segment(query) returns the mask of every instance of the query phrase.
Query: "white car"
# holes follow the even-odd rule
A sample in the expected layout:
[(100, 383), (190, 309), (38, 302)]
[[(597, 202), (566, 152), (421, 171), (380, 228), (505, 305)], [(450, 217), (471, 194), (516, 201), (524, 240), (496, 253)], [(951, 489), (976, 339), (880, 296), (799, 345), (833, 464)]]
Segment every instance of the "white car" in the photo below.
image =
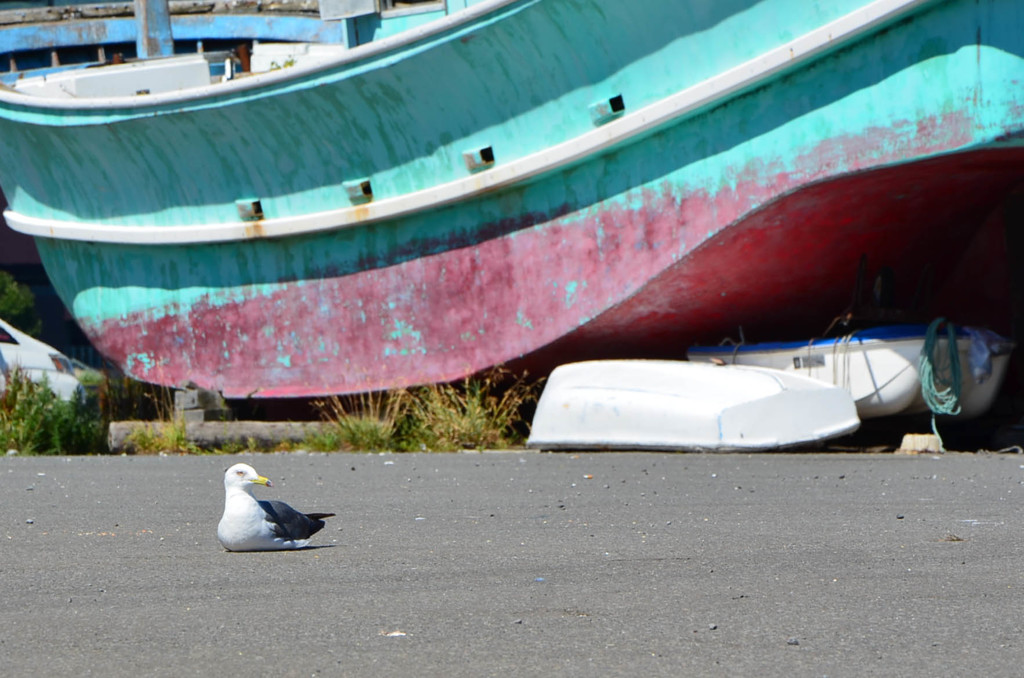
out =
[(8, 374), (17, 367), (33, 381), (42, 383), (45, 379), (52, 391), (59, 397), (66, 400), (82, 397), (83, 389), (75, 374), (70, 359), (52, 347), (23, 333), (0, 319), (0, 392), (5, 391)]

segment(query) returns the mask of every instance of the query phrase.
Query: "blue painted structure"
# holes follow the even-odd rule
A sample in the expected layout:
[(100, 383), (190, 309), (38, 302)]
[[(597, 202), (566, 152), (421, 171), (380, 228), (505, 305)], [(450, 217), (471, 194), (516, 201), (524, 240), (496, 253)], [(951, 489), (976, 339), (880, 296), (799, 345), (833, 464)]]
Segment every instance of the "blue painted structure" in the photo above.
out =
[[(229, 48), (255, 40), (333, 44), (351, 47), (400, 33), (466, 7), (468, 0), (448, 0), (424, 3), (401, 12), (374, 13), (337, 21), (322, 21), (315, 3), (307, 0), (285, 0), (264, 7), (256, 3), (240, 3), (236, 6), (211, 0), (200, 0), (185, 8), (173, 6), (169, 28), (173, 41), (173, 51), (162, 51), (154, 56)], [(97, 65), (119, 53), (128, 59), (147, 56), (139, 51), (140, 34), (132, 1), (98, 4), (81, 0), (57, 0), (49, 3), (0, 3), (0, 81), (9, 85), (30, 71), (33, 75), (53, 70)]]

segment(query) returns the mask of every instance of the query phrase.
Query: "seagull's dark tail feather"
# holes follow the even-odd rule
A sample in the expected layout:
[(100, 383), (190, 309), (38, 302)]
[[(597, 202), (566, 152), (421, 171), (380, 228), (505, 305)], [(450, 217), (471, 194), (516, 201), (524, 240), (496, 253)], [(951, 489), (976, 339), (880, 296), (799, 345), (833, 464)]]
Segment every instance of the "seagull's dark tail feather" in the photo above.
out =
[(325, 525), (324, 521), (322, 519), (334, 516), (336, 514), (330, 513), (312, 513), (304, 515), (310, 520), (308, 528), (308, 535), (310, 536), (320, 531)]
[(271, 529), (276, 537), (292, 540), (304, 540), (322, 529), (326, 525), (321, 518), (333, 516), (334, 514), (319, 513), (305, 514), (297, 511), (287, 504), (276, 500), (261, 500), (257, 502), (267, 515), (268, 521), (271, 525)]

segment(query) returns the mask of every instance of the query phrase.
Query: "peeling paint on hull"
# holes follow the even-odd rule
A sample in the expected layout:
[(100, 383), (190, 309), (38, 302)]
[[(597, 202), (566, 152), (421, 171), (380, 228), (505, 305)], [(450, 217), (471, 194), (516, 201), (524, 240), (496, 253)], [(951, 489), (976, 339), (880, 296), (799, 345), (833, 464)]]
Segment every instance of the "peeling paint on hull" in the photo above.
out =
[[(951, 1), (798, 70), (575, 162), (463, 200), (382, 220), (276, 238), (257, 236), (240, 241), (151, 245), (38, 238), (39, 251), (58, 291), (97, 348), (135, 377), (172, 386), (190, 382), (236, 397), (314, 396), (449, 381), (510, 360), (545, 366), (587, 358), (635, 356), (681, 358), (692, 342), (713, 342), (743, 326), (749, 338), (784, 339), (783, 333), (815, 334), (847, 307), (861, 255), (872, 269), (895, 268), (903, 303), (930, 266), (943, 284), (1008, 194), (1024, 181), (1024, 93), (1011, 85), (1024, 79), (1024, 14), (1013, 2), (989, 2)], [(530, 92), (488, 90), (486, 77), (470, 74), (480, 96), (509, 96), (518, 116), (445, 112), (475, 133), (432, 145), (382, 120), (345, 119), (354, 138), (379, 135), (385, 141), (368, 151), (350, 140), (304, 138), (301, 125), (245, 158), (246, 134), (265, 133), (256, 94), (232, 103), (250, 125), (220, 148), (223, 176), (213, 177), (199, 162), (161, 150), (112, 155), (94, 182), (80, 164), (67, 171), (97, 191), (108, 174), (137, 166), (138, 214), (124, 191), (104, 201), (83, 189), (53, 186), (35, 177), (13, 180), (12, 209), (45, 217), (120, 224), (169, 216), (178, 222), (209, 223), (234, 210), (237, 195), (260, 195), (268, 212), (329, 207), (343, 178), (381, 168), (373, 178), (375, 200), (391, 188), (420, 189), (433, 178), (451, 180), (465, 147), (487, 130), (500, 159), (504, 137), (541, 150), (574, 133), (544, 102), (529, 110), (521, 102)], [(71, 150), (119, 142), (116, 136), (169, 139), (177, 132), (196, 144), (237, 118), (208, 108), (121, 119), (108, 126), (57, 127), (43, 147), (61, 148), (61, 157), (38, 165), (39, 176), (60, 171)], [(22, 149), (2, 133), (46, 136), (0, 119), (0, 153)], [(974, 21), (989, 28), (993, 15), (1007, 20), (985, 44), (975, 43)], [(383, 97), (389, 105), (415, 113), (417, 101), (403, 102), (397, 87)], [(343, 142), (351, 145), (358, 173), (343, 165)], [(483, 29), (457, 50), (488, 41)], [(243, 174), (262, 164), (272, 168), (254, 179)], [(929, 310), (948, 312), (939, 299)]]
[[(906, 302), (926, 266), (949, 270), (1008, 188), (1024, 180), (1024, 149), (1008, 149), (941, 158), (912, 166), (857, 174), (791, 192), (704, 241), (691, 232), (706, 229), (706, 215), (723, 207), (691, 196), (684, 204), (651, 196), (638, 211), (600, 210), (579, 219), (563, 218), (462, 247), (358, 273), (281, 283), (230, 302), (198, 301), (187, 307), (130, 313), (84, 329), (102, 350), (139, 378), (168, 385), (193, 382), (232, 397), (306, 396), (370, 390), (453, 379), (533, 353), (548, 365), (577, 359), (633, 355), (682, 358), (686, 347), (696, 341), (712, 342), (745, 326), (752, 336), (794, 331), (818, 332), (848, 304), (859, 258), (866, 253), (872, 267), (891, 266), (900, 272)], [(60, 243), (48, 243), (59, 258)], [(679, 252), (687, 241), (698, 245)]]

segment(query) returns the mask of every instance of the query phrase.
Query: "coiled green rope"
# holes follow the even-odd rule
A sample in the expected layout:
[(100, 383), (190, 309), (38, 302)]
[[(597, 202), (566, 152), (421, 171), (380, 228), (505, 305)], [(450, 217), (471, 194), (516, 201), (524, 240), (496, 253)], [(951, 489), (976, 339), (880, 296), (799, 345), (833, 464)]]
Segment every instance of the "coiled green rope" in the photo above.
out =
[(935, 369), (939, 363), (936, 354), (938, 339), (938, 329), (946, 320), (940, 317), (932, 321), (926, 332), (924, 344), (919, 360), (919, 371), (922, 395), (931, 412), (931, 423), (932, 431), (939, 441), (940, 450), (946, 451), (936, 425), (936, 414), (957, 415), (961, 410), (960, 401), (962, 381), (959, 353), (956, 337), (956, 329), (953, 323), (946, 323), (948, 357), (947, 361), (948, 371)]

